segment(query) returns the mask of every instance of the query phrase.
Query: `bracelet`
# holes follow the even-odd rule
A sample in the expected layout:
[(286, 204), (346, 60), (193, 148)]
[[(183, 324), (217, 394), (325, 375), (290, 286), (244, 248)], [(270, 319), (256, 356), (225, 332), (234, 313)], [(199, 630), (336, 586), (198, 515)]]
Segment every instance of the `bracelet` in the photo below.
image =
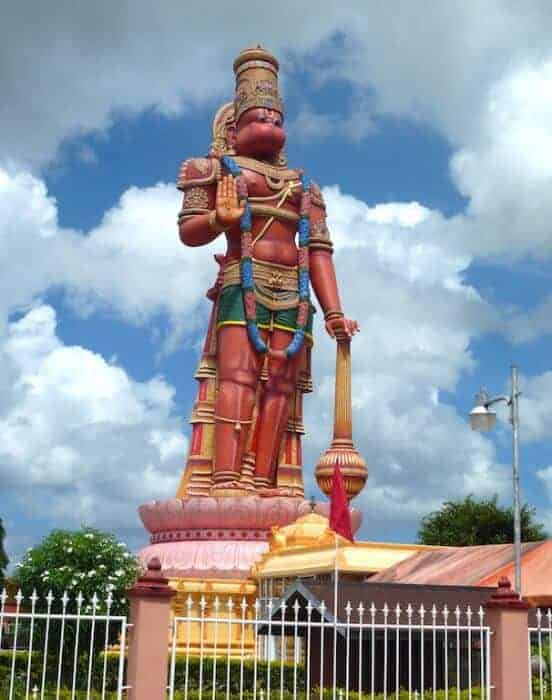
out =
[(342, 311), (332, 310), (327, 310), (324, 315), (324, 319), (326, 322), (335, 319), (339, 319), (344, 318), (344, 314)]
[(212, 210), (209, 215), (209, 225), (212, 231), (220, 233), (226, 230), (227, 226), (220, 223), (217, 219), (217, 215), (216, 210)]

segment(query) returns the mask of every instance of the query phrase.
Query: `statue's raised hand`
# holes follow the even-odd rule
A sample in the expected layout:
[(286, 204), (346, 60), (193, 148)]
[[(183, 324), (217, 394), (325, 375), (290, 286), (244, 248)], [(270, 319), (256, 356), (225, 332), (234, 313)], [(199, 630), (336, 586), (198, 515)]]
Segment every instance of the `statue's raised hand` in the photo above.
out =
[(216, 200), (216, 218), (219, 223), (224, 226), (231, 227), (239, 221), (244, 211), (245, 206), (239, 202), (236, 181), (232, 175), (226, 175), (217, 183)]

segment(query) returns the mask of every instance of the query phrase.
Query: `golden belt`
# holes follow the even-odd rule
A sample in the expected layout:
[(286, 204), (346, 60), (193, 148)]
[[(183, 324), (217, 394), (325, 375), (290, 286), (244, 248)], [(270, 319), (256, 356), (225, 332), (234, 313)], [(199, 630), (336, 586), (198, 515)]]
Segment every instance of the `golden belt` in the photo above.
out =
[[(298, 287), (298, 266), (286, 266), (253, 259), (253, 274), (257, 301), (272, 311), (286, 310), (297, 307), (299, 302)], [(239, 261), (232, 261), (226, 265), (223, 274), (222, 288), (241, 284)]]

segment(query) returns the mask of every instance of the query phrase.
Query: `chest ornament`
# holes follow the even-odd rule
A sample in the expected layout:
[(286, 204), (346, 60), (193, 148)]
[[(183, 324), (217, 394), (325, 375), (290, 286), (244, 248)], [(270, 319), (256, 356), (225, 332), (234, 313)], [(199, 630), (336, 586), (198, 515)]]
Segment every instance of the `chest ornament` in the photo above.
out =
[[(240, 270), (241, 286), (249, 339), (257, 351), (263, 354), (267, 353), (277, 357), (292, 357), (298, 353), (304, 344), (306, 326), (310, 303), (309, 243), (310, 237), (311, 181), (307, 176), (301, 174), (302, 193), (298, 226), (298, 282), (299, 300), (296, 327), (293, 337), (286, 349), (282, 351), (271, 350), (261, 337), (256, 316), (256, 298), (253, 266), (252, 212), (247, 189), (247, 184), (237, 160), (225, 155), (221, 160), (223, 168), (236, 178), (239, 197), (245, 208), (240, 221), (241, 235), (241, 251)], [(298, 176), (296, 171), (292, 171), (295, 179)]]
[(280, 191), (292, 181), (297, 181), (300, 175), (300, 171), (289, 168), (267, 163), (243, 156), (237, 156), (233, 158), (238, 167), (247, 169), (259, 174), (264, 175), (267, 186), (274, 191)]

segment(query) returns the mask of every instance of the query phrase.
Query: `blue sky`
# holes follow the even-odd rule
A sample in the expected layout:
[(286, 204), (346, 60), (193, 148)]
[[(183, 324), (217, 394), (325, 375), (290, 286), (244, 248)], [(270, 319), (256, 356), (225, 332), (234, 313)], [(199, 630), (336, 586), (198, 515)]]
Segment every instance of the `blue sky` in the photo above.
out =
[[(268, 19), (253, 7), (234, 10), (230, 23), (225, 2), (204, 13), (199, 3), (120, 5), (116, 22), (107, 22), (111, 6), (86, 8), (60, 2), (52, 15), (32, 18), (24, 2), (3, 29), (6, 54), (0, 141), (0, 231), (3, 274), (0, 283), (0, 513), (8, 532), (8, 554), (14, 559), (54, 527), (78, 527), (82, 522), (115, 531), (136, 548), (147, 541), (136, 514), (140, 502), (173, 496), (185, 460), (189, 414), (195, 390), (192, 377), (209, 305), (202, 296), (214, 277), (212, 255), (222, 244), (192, 251), (178, 244), (175, 222), (180, 200), (173, 183), (181, 160), (208, 151), (212, 114), (232, 96), (232, 57), (245, 46), (261, 41), (281, 59), (290, 163), (308, 171), (323, 186), (345, 308), (363, 327), (353, 347), (356, 440), (371, 469), (366, 489), (356, 504), (364, 511), (363, 538), (413, 542), (419, 517), (451, 497), (498, 494), (505, 504), (511, 500), (511, 431), (504, 421), (490, 437), (471, 433), (465, 419), (480, 384), (497, 393), (507, 392), (510, 364), (518, 363), (522, 376), (522, 493), (552, 532), (552, 373), (549, 367), (551, 254), (552, 116), (552, 56), (547, 39), (552, 19), (546, 5), (534, 1), (518, 11), (501, 2), (432, 8), (422, 24), (409, 3), (345, 3), (339, 13), (323, 2), (315, 17), (296, 17), (292, 2)], [(311, 474), (317, 456), (327, 445), (331, 428), (333, 349), (318, 324), (314, 395), (307, 397), (305, 466), (308, 493), (317, 493)], [(38, 59), (32, 72), (21, 59), (31, 51)], [(300, 38), (288, 29), (300, 20)]]

